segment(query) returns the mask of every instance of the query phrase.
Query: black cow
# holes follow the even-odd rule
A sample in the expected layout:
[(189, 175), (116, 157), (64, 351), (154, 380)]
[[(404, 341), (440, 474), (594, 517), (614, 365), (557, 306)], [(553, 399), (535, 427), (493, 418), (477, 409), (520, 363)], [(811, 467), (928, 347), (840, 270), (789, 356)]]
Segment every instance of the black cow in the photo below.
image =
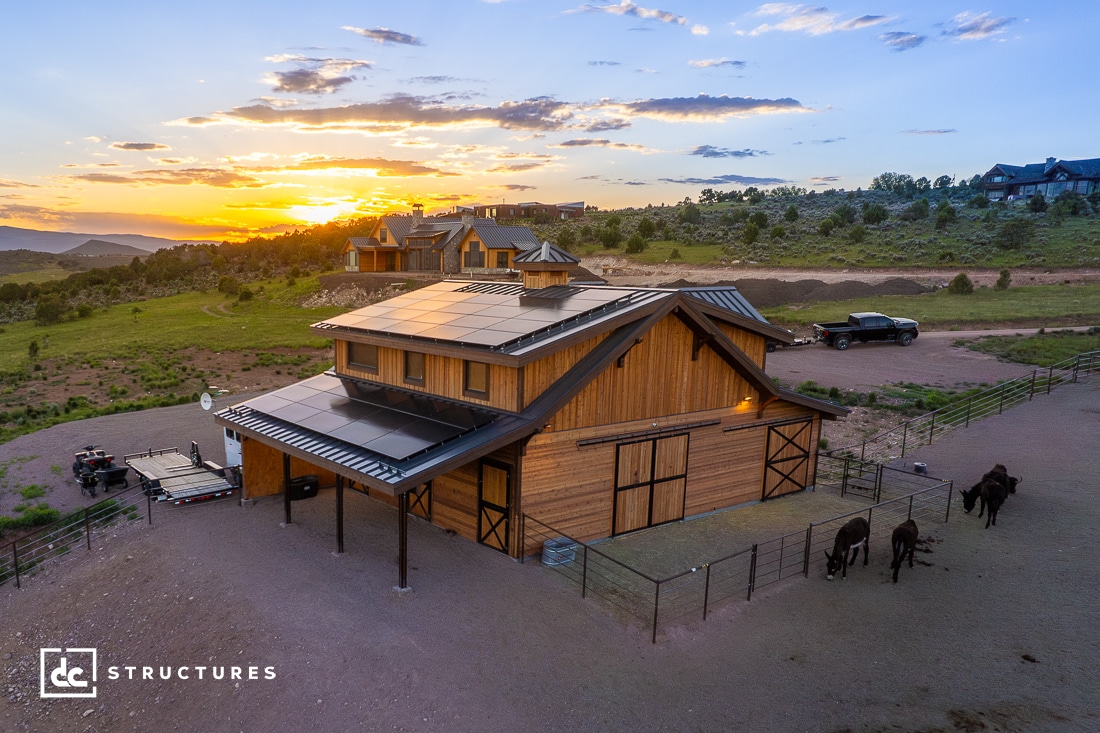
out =
[[(845, 524), (837, 533), (834, 543), (834, 549), (832, 554), (825, 551), (827, 562), (827, 579), (831, 581), (838, 570), (842, 571), (842, 577), (846, 579), (846, 566), (855, 564), (859, 554), (859, 547), (863, 546), (864, 566), (868, 565), (869, 539), (870, 528), (867, 519), (857, 516)], [(850, 563), (848, 562), (849, 552), (854, 549)]]
[(893, 561), (891, 565), (893, 572), (893, 582), (897, 583), (900, 566), (907, 553), (909, 567), (913, 568), (913, 555), (919, 534), (917, 525), (914, 520), (908, 519), (893, 530), (891, 539), (893, 554)]

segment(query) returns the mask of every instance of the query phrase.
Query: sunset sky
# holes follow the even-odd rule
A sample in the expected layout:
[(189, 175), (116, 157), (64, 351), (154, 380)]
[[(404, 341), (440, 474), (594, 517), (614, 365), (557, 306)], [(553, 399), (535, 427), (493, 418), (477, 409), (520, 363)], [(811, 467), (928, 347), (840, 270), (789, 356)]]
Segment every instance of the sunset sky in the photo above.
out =
[(182, 239), (236, 240), (342, 218), (406, 210), (416, 201), (432, 213), (471, 203), (583, 201), (604, 208), (674, 203), (707, 187), (724, 190), (789, 184), (812, 189), (865, 187), (884, 170), (930, 177), (983, 173), (994, 164), (1099, 157), (1096, 41), (1100, 2), (848, 2), (826, 6), (739, 2), (496, 0), (314, 2), (199, 0), (177, 3), (64, 1), (4, 4), (0, 52), (0, 225), (88, 233), (138, 233)]

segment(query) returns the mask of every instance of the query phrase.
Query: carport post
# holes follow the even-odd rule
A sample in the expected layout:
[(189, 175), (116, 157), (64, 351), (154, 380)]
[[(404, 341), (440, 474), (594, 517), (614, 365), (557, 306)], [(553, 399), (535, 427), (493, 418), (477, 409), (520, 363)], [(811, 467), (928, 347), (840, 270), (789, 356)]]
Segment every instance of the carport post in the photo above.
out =
[(290, 493), (290, 455), (284, 452), (282, 455), (283, 463), (284, 495), (285, 524), (292, 524)]
[(398, 500), (399, 528), (399, 584), (396, 590), (407, 590), (409, 586), (407, 582), (407, 534), (409, 502), (408, 491), (400, 493)]
[(336, 477), (336, 508), (337, 530), (337, 542), (338, 546), (337, 553), (341, 555), (344, 551), (344, 539), (343, 535), (344, 525), (343, 509), (344, 487), (344, 477), (338, 474)]

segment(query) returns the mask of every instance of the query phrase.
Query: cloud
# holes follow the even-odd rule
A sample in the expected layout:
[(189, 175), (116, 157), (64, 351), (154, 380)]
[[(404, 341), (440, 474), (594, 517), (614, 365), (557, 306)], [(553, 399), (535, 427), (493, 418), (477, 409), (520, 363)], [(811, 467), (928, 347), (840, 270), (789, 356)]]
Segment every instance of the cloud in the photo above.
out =
[(167, 145), (156, 143), (126, 142), (114, 142), (109, 147), (116, 150), (135, 151), (166, 150), (172, 149)]
[(644, 8), (628, 0), (622, 0), (618, 5), (606, 5), (600, 6), (585, 4), (574, 10), (565, 12), (600, 12), (623, 16), (629, 16), (647, 20), (656, 20), (663, 23), (684, 26), (688, 24), (687, 18), (668, 11), (658, 9)]
[(836, 32), (857, 30), (881, 24), (890, 20), (889, 16), (877, 15), (866, 15), (846, 20), (838, 20), (839, 14), (823, 7), (784, 3), (767, 3), (759, 7), (755, 14), (759, 16), (781, 16), (781, 20), (773, 25), (765, 23), (748, 32), (751, 37), (772, 31), (795, 32), (802, 32), (812, 35), (822, 35)]
[(265, 83), (270, 84), (275, 92), (286, 93), (321, 94), (334, 92), (356, 79), (348, 73), (361, 69), (368, 69), (374, 66), (372, 62), (362, 60), (323, 58), (311, 58), (298, 55), (280, 55), (266, 59), (276, 63), (296, 63), (300, 67), (287, 71), (277, 71), (269, 73), (265, 78)]
[(629, 128), (633, 125), (630, 121), (622, 119), (608, 119), (594, 122), (583, 127), (584, 131), (594, 133), (620, 130)]
[(455, 127), (498, 127), (509, 129), (546, 131), (562, 129), (573, 114), (567, 104), (548, 97), (532, 98), (520, 101), (505, 101), (496, 106), (451, 106), (428, 98), (403, 94), (398, 94), (381, 101), (334, 107), (307, 109), (276, 109), (269, 105), (259, 104), (236, 108), (210, 117), (193, 117), (182, 122), (189, 125), (205, 125), (228, 122), (241, 124), (283, 126), (301, 131), (342, 130), (380, 133), (402, 131), (418, 127), (440, 128)]
[(622, 64), (616, 61), (602, 60), (591, 60), (586, 63), (591, 66), (619, 66)]
[(521, 191), (534, 190), (538, 187), (534, 186), (521, 184), (499, 184), (492, 187), (495, 188), (511, 191)]
[(699, 24), (692, 26), (691, 31), (690, 31), (692, 35), (699, 35), (704, 36), (709, 35), (709, 27)]
[(741, 68), (746, 67), (746, 62), (739, 60), (730, 60), (723, 57), (718, 59), (689, 60), (688, 64), (695, 68), (706, 68), (726, 66)]
[(689, 154), (706, 158), (742, 158), (763, 156), (770, 155), (767, 151), (747, 149), (739, 150), (732, 150), (725, 148), (720, 148), (709, 145), (702, 145), (694, 148)]
[(955, 133), (957, 130), (953, 128), (941, 128), (939, 129), (927, 129), (923, 130), (913, 129), (903, 131), (903, 134), (918, 135), (942, 135)]
[(124, 175), (119, 174), (91, 173), (71, 176), (70, 179), (91, 183), (161, 185), (204, 185), (220, 188), (254, 188), (263, 187), (268, 184), (256, 178), (233, 171), (214, 168), (192, 168), (179, 170), (152, 170), (138, 171)]
[(719, 185), (731, 183), (750, 185), (774, 185), (787, 183), (786, 179), (772, 178), (763, 178), (728, 174), (709, 178), (682, 178), (678, 179), (668, 178), (660, 178), (661, 182), (696, 185)]
[(718, 121), (733, 117), (744, 117), (752, 115), (788, 112), (812, 112), (796, 100), (790, 98), (776, 99), (755, 99), (748, 97), (730, 97), (723, 95), (715, 97), (701, 94), (696, 97), (666, 98), (642, 100), (626, 103), (604, 102), (605, 107), (619, 110), (623, 114), (668, 120), (685, 121)]
[(840, 181), (842, 177), (836, 176), (816, 176), (810, 178), (809, 181), (814, 185), (824, 185)]
[(257, 169), (261, 171), (353, 170), (371, 170), (381, 177), (436, 176), (454, 176), (459, 174), (446, 172), (413, 161), (393, 160), (381, 158), (361, 158), (353, 159), (345, 158), (311, 157), (294, 164), (278, 168), (269, 168)]
[(22, 182), (8, 179), (0, 179), (0, 188), (36, 188), (41, 187), (36, 185), (23, 183)]
[(645, 186), (650, 185), (648, 182), (635, 180), (628, 181), (622, 181), (621, 184), (628, 186)]
[(451, 83), (462, 81), (460, 78), (444, 75), (428, 75), (426, 76), (421, 76), (413, 77), (407, 80), (408, 82), (413, 83), (438, 84)]
[(342, 30), (350, 31), (381, 44), (400, 44), (405, 45), (420, 46), (424, 45), (419, 39), (414, 36), (389, 29), (384, 27), (371, 29), (365, 29), (352, 26), (343, 26)]
[(952, 25), (941, 31), (942, 35), (963, 40), (983, 40), (993, 37), (1002, 33), (1006, 27), (1016, 21), (1015, 17), (992, 18), (989, 11), (976, 15), (965, 11), (955, 15), (951, 22)]
[(567, 148), (596, 147), (630, 150), (643, 152), (648, 151), (646, 147), (642, 145), (613, 142), (605, 138), (576, 138), (564, 141), (552, 147)]
[(887, 32), (878, 36), (878, 39), (896, 51), (903, 51), (915, 48), (923, 44), (927, 37), (913, 33), (903, 32)]
[[(827, 144), (831, 144), (846, 140), (846, 137), (835, 137), (837, 138), (832, 138), (809, 141), (812, 144), (822, 145)], [(799, 145), (803, 144), (802, 140), (792, 144)]]
[(536, 161), (531, 161), (527, 162), (497, 165), (492, 167), (487, 170), (488, 173), (515, 173), (524, 172), (544, 167), (548, 163)]

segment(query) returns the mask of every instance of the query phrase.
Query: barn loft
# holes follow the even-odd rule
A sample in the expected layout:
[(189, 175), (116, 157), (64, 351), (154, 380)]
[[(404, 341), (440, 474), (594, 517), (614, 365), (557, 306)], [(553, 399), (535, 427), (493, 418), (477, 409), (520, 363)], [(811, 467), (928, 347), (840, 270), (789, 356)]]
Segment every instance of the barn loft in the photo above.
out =
[(578, 259), (546, 242), (514, 258), (523, 283), (444, 281), (312, 325), (313, 332), (334, 341), (334, 367), (326, 373), (216, 412), (217, 424), (241, 433), (245, 498), (282, 494), (290, 522), (292, 478), (310, 473), (335, 489), (339, 548), (341, 552), (345, 489), (398, 506), (399, 586), (406, 586), (405, 524), (409, 513), (515, 558), (538, 551), (521, 533), (524, 513), (583, 541), (617, 535), (719, 509), (799, 491), (813, 484), (821, 420), (846, 415), (846, 409), (780, 388), (765, 374), (766, 343), (792, 341), (789, 332), (770, 325), (733, 287), (663, 289), (570, 284)]

